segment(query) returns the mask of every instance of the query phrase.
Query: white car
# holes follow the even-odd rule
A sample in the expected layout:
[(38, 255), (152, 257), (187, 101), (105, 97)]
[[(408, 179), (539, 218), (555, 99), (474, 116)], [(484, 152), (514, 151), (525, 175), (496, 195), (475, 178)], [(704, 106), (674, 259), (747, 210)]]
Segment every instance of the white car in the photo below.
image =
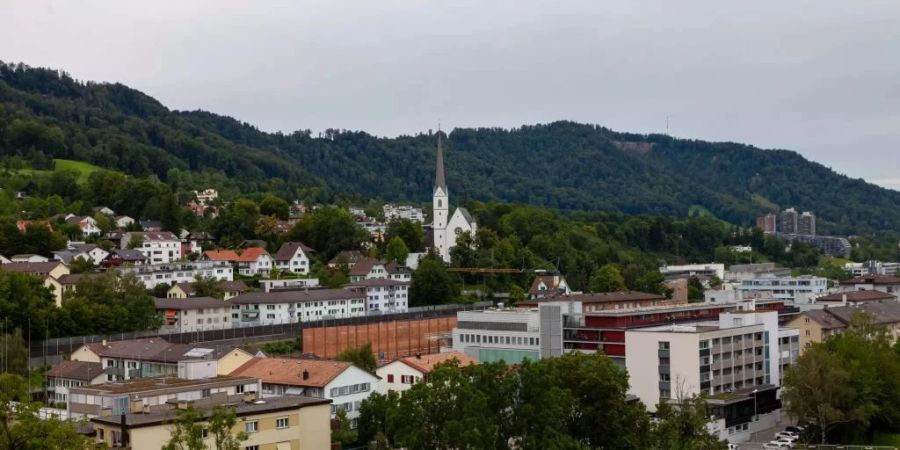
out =
[(780, 446), (779, 448), (784, 449), (793, 449), (794, 445), (794, 443), (793, 442), (781, 439), (777, 439), (779, 440), (771, 441), (771, 443)]
[(787, 431), (783, 431), (775, 434), (775, 436), (774, 436), (776, 440), (786, 440), (792, 442), (794, 442), (800, 437), (795, 434)]
[(784, 447), (781, 446), (773, 443), (766, 443), (761, 446), (765, 450), (783, 450)]

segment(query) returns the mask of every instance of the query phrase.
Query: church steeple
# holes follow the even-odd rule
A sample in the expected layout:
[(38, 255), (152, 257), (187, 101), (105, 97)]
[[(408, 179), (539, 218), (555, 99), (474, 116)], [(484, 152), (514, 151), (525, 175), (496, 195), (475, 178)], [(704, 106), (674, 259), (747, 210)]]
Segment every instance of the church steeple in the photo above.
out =
[(441, 133), (439, 128), (437, 135), (437, 148), (436, 165), (435, 186), (434, 184), (435, 191), (440, 188), (445, 193), (447, 192), (447, 188), (445, 178)]

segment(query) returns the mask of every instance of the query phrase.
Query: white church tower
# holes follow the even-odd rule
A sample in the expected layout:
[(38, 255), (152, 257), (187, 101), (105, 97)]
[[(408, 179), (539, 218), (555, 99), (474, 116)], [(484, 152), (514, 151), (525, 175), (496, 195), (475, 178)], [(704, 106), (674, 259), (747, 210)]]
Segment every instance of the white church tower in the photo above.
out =
[(449, 213), (449, 193), (445, 178), (441, 132), (438, 130), (435, 181), (433, 195), (433, 220), (432, 224), (433, 240), (433, 246), (444, 261), (450, 262), (450, 249), (455, 246), (459, 235), (463, 232), (476, 233), (477, 225), (469, 212), (464, 208), (460, 207), (455, 210), (452, 217)]

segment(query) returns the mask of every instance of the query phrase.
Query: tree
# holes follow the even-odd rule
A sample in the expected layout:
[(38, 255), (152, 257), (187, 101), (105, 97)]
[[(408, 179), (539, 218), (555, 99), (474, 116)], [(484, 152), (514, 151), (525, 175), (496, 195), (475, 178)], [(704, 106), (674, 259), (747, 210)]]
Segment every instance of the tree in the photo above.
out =
[(621, 291), (626, 289), (625, 281), (616, 265), (610, 264), (606, 264), (596, 270), (590, 279), (590, 288), (591, 292), (612, 292)]
[(248, 434), (243, 431), (236, 434), (232, 431), (237, 423), (236, 413), (233, 407), (219, 406), (214, 407), (209, 422), (209, 431), (213, 436), (216, 450), (241, 450), (241, 443), (249, 438)]
[(655, 442), (655, 448), (662, 450), (689, 450), (702, 449), (706, 450), (727, 449), (726, 442), (720, 440), (707, 430), (708, 416), (708, 408), (705, 400), (696, 396), (688, 398), (679, 398), (678, 403), (674, 405), (663, 401), (657, 405), (656, 421), (653, 426), (653, 438)]
[(26, 342), (22, 335), (21, 330), (16, 329), (11, 332), (4, 330), (6, 334), (0, 335), (0, 372), (15, 374), (27, 376), (28, 360), (29, 356)]
[(220, 215), (213, 221), (212, 228), (213, 234), (219, 239), (219, 243), (226, 246), (235, 246), (245, 240), (254, 238), (256, 235), (256, 229), (259, 221), (260, 211), (256, 203), (248, 199), (239, 199), (221, 210)]
[(260, 210), (260, 214), (267, 216), (273, 216), (280, 220), (286, 220), (289, 218), (290, 206), (287, 201), (279, 197), (267, 193), (260, 202), (259, 208)]
[(204, 427), (201, 422), (202, 418), (201, 412), (195, 409), (192, 404), (185, 409), (177, 411), (175, 419), (171, 421), (170, 439), (162, 450), (206, 450), (206, 446), (204, 436)]
[(193, 286), (194, 295), (198, 297), (210, 297), (220, 299), (224, 299), (225, 293), (220, 281), (214, 277), (205, 277), (201, 275), (196, 275)]
[(688, 281), (688, 299), (691, 301), (702, 301), (704, 292), (704, 287), (700, 281), (697, 277), (691, 277)]
[(847, 423), (851, 423), (863, 418), (864, 412), (857, 407), (857, 392), (849, 385), (850, 375), (843, 367), (841, 360), (821, 344), (814, 344), (799, 357), (795, 366), (791, 367), (785, 375), (783, 397), (788, 412), (802, 421), (806, 421), (813, 425), (819, 434), (820, 443), (825, 444), (828, 440), (828, 433), (837, 426)]
[(339, 409), (336, 414), (335, 418), (338, 423), (338, 428), (331, 433), (331, 441), (334, 443), (339, 443), (342, 445), (348, 445), (356, 441), (357, 437), (357, 433), (351, 429), (350, 423), (345, 410)]
[(407, 219), (393, 219), (388, 225), (385, 235), (386, 240), (391, 240), (398, 237), (403, 240), (407, 248), (417, 252), (422, 250), (425, 244), (424, 239), (425, 239), (424, 232), (421, 225), (417, 222)]
[(402, 239), (398, 237), (394, 237), (387, 245), (385, 252), (385, 259), (388, 261), (393, 261), (399, 263), (397, 264), (405, 265), (409, 251), (406, 245)]
[(326, 261), (341, 251), (346, 250), (358, 250), (362, 242), (367, 239), (367, 234), (363, 228), (359, 226), (346, 210), (336, 207), (329, 206), (316, 209), (312, 212), (305, 215), (291, 230), (287, 235), (287, 240), (304, 242), (316, 249), (322, 260)]
[(74, 421), (64, 421), (54, 418), (43, 419), (39, 415), (41, 404), (31, 400), (25, 378), (19, 375), (0, 373), (0, 450), (26, 450), (35, 449), (58, 450), (87, 450), (95, 447), (94, 443), (77, 432)]
[(74, 274), (85, 273), (93, 272), (96, 267), (92, 260), (88, 258), (83, 258), (79, 257), (74, 259), (70, 261), (69, 266), (70, 272)]
[(410, 306), (437, 305), (451, 303), (459, 294), (459, 288), (437, 255), (431, 255), (420, 260), (418, 268), (413, 272), (410, 289)]
[(336, 357), (336, 360), (350, 362), (359, 368), (374, 374), (377, 365), (372, 348), (371, 343), (367, 342), (366, 344), (357, 348), (347, 348)]

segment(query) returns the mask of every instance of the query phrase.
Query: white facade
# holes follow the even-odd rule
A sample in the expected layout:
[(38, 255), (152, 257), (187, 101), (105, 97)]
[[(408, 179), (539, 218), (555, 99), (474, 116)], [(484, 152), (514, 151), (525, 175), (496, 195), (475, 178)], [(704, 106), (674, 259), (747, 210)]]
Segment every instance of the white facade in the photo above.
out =
[(279, 289), (293, 289), (312, 288), (319, 287), (319, 278), (300, 278), (298, 279), (275, 279), (259, 280), (259, 283), (264, 292), (270, 292)]
[(233, 267), (228, 263), (209, 261), (196, 261), (191, 263), (173, 264), (158, 264), (127, 267), (123, 266), (117, 269), (123, 274), (133, 274), (144, 284), (147, 289), (152, 289), (159, 284), (172, 285), (178, 283), (194, 282), (196, 277), (213, 278), (220, 281), (233, 281)]
[(409, 205), (397, 205), (387, 204), (383, 206), (385, 221), (390, 222), (391, 220), (402, 219), (408, 220), (420, 223), (424, 223), (424, 214), (422, 209)]
[(48, 258), (40, 255), (32, 254), (26, 254), (22, 255), (13, 255), (10, 260), (15, 263), (37, 263), (48, 262), (49, 260)]
[(443, 153), (441, 143), (441, 136), (439, 131), (438, 140), (436, 177), (433, 195), (433, 220), (432, 224), (433, 238), (433, 246), (446, 262), (450, 262), (450, 249), (455, 246), (459, 236), (464, 232), (468, 232), (474, 235), (477, 230), (477, 224), (466, 209), (459, 206), (451, 217), (449, 214), (449, 192), (445, 180), (444, 174)]
[(457, 313), (457, 327), (453, 329), (453, 350), (461, 352), (481, 362), (492, 362), (501, 359), (509, 363), (516, 363), (525, 358), (536, 360), (540, 359), (541, 345), (540, 314), (537, 310), (514, 309), (501, 309), (497, 310), (473, 311), (462, 311)]
[(365, 294), (344, 289), (319, 289), (307, 291), (279, 291), (264, 293), (257, 292), (244, 294), (232, 299), (232, 321), (238, 326), (247, 326), (266, 325), (354, 317), (362, 317), (366, 315), (366, 303)]
[(790, 277), (782, 277), (771, 275), (751, 279), (743, 280), (738, 289), (746, 293), (751, 292), (767, 291), (772, 293), (776, 298), (786, 300), (804, 299), (810, 296), (817, 296), (826, 292), (828, 285), (826, 278), (810, 276)]
[(179, 259), (181, 251), (181, 242), (179, 238), (170, 232), (145, 232), (141, 233), (126, 233), (121, 244), (127, 246), (133, 236), (141, 236), (141, 245), (135, 248), (143, 254), (147, 259), (147, 263), (152, 264), (169, 264)]
[(115, 223), (117, 227), (122, 228), (126, 228), (134, 224), (135, 220), (132, 218), (128, 216), (119, 216), (115, 218)]
[(384, 279), (382, 280), (366, 280), (361, 282), (350, 284), (345, 288), (357, 290), (364, 290), (366, 295), (368, 312), (396, 313), (408, 311), (409, 293), (409, 283), (402, 281)]
[(160, 333), (175, 333), (201, 331), (231, 328), (232, 307), (229, 302), (216, 299), (203, 299), (195, 297), (183, 299), (156, 299), (156, 308), (163, 315), (163, 323), (160, 329)]
[(725, 276), (725, 265), (718, 263), (710, 263), (708, 264), (669, 265), (666, 265), (659, 268), (660, 273), (664, 275), (683, 275), (687, 276), (704, 275), (713, 275), (722, 280)]
[(267, 253), (260, 253), (255, 259), (248, 261), (238, 261), (239, 274), (250, 276), (257, 275), (267, 275), (274, 266), (274, 259)]
[(310, 259), (304, 250), (302, 245), (298, 243), (284, 243), (276, 254), (275, 261), (275, 267), (283, 271), (287, 271), (299, 274), (307, 274), (311, 269)]
[(398, 359), (392, 362), (380, 367), (376, 370), (376, 374), (380, 379), (377, 390), (380, 394), (385, 395), (391, 390), (401, 392), (409, 389), (416, 383), (421, 381), (424, 377), (423, 373)]
[(345, 410), (348, 418), (354, 423), (359, 416), (359, 410), (363, 400), (367, 399), (378, 386), (379, 378), (355, 366), (351, 365), (339, 375), (326, 385), (324, 390), (325, 398), (333, 400), (331, 407), (333, 416), (339, 410)]

